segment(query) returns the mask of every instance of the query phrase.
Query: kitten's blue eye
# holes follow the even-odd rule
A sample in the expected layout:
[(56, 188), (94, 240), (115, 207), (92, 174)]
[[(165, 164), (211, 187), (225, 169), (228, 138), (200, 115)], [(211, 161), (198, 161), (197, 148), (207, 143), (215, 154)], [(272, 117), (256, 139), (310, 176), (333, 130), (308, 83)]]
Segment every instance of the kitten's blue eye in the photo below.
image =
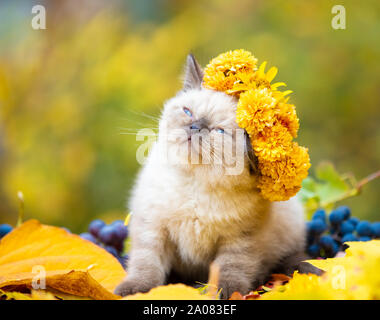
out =
[(221, 128), (217, 128), (216, 131), (221, 134), (225, 133), (223, 132), (225, 131)]
[(183, 110), (189, 117), (192, 117), (192, 112), (186, 107), (184, 107)]

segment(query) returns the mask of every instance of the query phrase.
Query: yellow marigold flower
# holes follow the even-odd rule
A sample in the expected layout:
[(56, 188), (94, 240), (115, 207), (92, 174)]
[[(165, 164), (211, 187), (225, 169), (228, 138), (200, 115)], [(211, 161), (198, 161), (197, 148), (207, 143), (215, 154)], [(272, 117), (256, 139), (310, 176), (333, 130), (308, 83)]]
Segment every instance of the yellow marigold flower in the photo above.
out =
[(291, 146), (284, 148), (285, 152), (285, 156), (281, 160), (273, 161), (268, 160), (258, 157), (259, 161), (259, 168), (262, 175), (259, 180), (259, 187), (261, 190), (263, 196), (267, 199), (273, 201), (277, 201), (286, 200), (295, 195), (300, 189), (302, 181), (307, 177), (310, 166), (310, 159), (306, 148), (300, 147), (297, 143), (293, 142)]
[(282, 92), (277, 88), (286, 84), (281, 82), (271, 84), (277, 73), (277, 68), (273, 67), (265, 72), (266, 62), (262, 63), (257, 70), (257, 60), (250, 52), (243, 50), (236, 50), (224, 53), (213, 59), (206, 67), (203, 82), (205, 87), (239, 97), (236, 114), (236, 120), (239, 126), (247, 131), (250, 137), (253, 149), (257, 157), (261, 174), (258, 185), (264, 198), (274, 201), (286, 200), (293, 196), (300, 190), (303, 179), (307, 177), (310, 161), (307, 149), (292, 141), (297, 135), (299, 127), (299, 122), (294, 105), (288, 103), (290, 90)]
[(275, 116), (275, 106), (277, 102), (270, 91), (266, 88), (262, 89), (252, 89), (245, 92), (241, 94), (237, 107), (236, 117), (238, 125), (242, 128), (246, 129), (250, 135), (256, 134), (261, 131), (266, 127), (272, 126), (276, 119)]
[(296, 113), (295, 106), (281, 101), (276, 106), (276, 114), (281, 124), (287, 128), (293, 137), (297, 137), (297, 133), (299, 128), (299, 120)]
[(273, 92), (274, 96), (279, 99), (292, 92), (290, 90), (283, 92), (277, 91), (277, 88), (281, 86), (286, 86), (285, 82), (279, 82), (272, 84), (271, 83), (278, 71), (276, 67), (270, 68), (266, 74), (265, 71), (266, 61), (260, 65), (258, 70), (252, 73), (242, 72), (236, 74), (236, 79), (232, 88), (226, 91), (227, 94), (232, 94), (237, 95), (243, 92), (251, 89), (262, 88), (266, 88)]
[(273, 161), (278, 160), (285, 157), (290, 151), (291, 146), (292, 136), (286, 128), (278, 122), (270, 127), (265, 127), (262, 132), (254, 136), (251, 135), (251, 142), (256, 155), (259, 159), (259, 161)]
[[(235, 84), (240, 82), (241, 77), (244, 77), (244, 74), (252, 74), (256, 69), (257, 59), (248, 51), (241, 49), (224, 53), (211, 60), (211, 62), (205, 67), (203, 83), (206, 88), (227, 92), (232, 89)], [(234, 94), (238, 95), (238, 91)]]
[(260, 188), (262, 196), (266, 199), (272, 201), (282, 201), (287, 200), (294, 196), (300, 189), (301, 187), (300, 185), (296, 186), (291, 186), (286, 185), (280, 181), (272, 178), (268, 176), (262, 176), (259, 180), (258, 187)]

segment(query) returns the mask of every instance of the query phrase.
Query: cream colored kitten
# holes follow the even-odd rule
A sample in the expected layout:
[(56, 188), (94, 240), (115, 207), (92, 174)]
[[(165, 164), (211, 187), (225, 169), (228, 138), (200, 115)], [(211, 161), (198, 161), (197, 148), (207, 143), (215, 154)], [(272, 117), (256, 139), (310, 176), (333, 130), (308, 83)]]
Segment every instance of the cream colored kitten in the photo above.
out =
[[(124, 295), (147, 291), (152, 288), (166, 283), (169, 275), (174, 273), (186, 280), (206, 281), (210, 264), (214, 261), (220, 268), (219, 286), (222, 290), (222, 297), (227, 299), (234, 290), (246, 294), (277, 267), (282, 266), (285, 272), (291, 273), (304, 257), (305, 225), (302, 207), (296, 198), (281, 202), (270, 202), (262, 198), (256, 186), (257, 174), (253, 152), (247, 137), (243, 157), (243, 166), (238, 174), (227, 173), (227, 169), (234, 166), (231, 156), (225, 155), (219, 137), (232, 137), (229, 147), (236, 151), (240, 148), (236, 139), (239, 129), (235, 121), (237, 99), (224, 93), (206, 89), (201, 86), (203, 75), (202, 70), (191, 54), (187, 61), (184, 88), (178, 95), (166, 102), (160, 122), (159, 137), (138, 177), (130, 202), (130, 208), (133, 214), (130, 224), (132, 244), (128, 266), (128, 277), (117, 287), (115, 294)], [(196, 134), (206, 141), (198, 148), (192, 143)], [(193, 163), (190, 154), (200, 155), (201, 163)], [(169, 160), (175, 153), (176, 163)], [(316, 271), (309, 267), (304, 265), (306, 271)], [(169, 159), (162, 156), (167, 151)], [(209, 151), (202, 155), (202, 151)], [(177, 133), (182, 131), (185, 135)]]

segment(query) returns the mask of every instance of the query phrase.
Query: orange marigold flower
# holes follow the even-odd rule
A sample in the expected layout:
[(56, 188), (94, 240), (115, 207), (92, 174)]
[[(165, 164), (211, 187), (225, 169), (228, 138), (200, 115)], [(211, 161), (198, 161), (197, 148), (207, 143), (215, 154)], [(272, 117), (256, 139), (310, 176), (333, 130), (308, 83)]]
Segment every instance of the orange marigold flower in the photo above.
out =
[(259, 182), (259, 187), (264, 197), (272, 201), (286, 200), (295, 195), (299, 191), (302, 181), (307, 177), (310, 166), (310, 161), (307, 149), (298, 145), (297, 143), (293, 142), (291, 147), (287, 149), (287, 154), (283, 159), (276, 161), (267, 161), (259, 158), (259, 168), (262, 175)]
[(287, 86), (284, 82), (271, 83), (279, 70), (275, 67), (270, 68), (267, 72), (265, 72), (266, 62), (264, 62), (260, 65), (259, 69), (252, 73), (240, 73), (236, 75), (237, 80), (234, 83), (233, 87), (225, 92), (228, 94), (238, 94), (245, 91), (252, 89), (259, 88), (266, 88), (273, 92), (273, 96), (279, 100), (291, 92), (290, 90), (283, 92), (278, 91), (277, 88), (281, 86)]
[(298, 145), (298, 144), (293, 142), (293, 145), (289, 148), (287, 153), (284, 158), (280, 160), (274, 161), (263, 160), (259, 162), (259, 167), (261, 171), (262, 175), (266, 175), (271, 177), (277, 180), (288, 181), (289, 184), (297, 184), (298, 180), (303, 180), (307, 176), (307, 172), (310, 166), (310, 160), (308, 154), (307, 149)]
[(299, 127), (299, 120), (296, 113), (295, 106), (282, 101), (276, 105), (276, 114), (281, 124), (287, 128), (293, 137), (296, 137)]
[(262, 132), (255, 136), (251, 136), (251, 142), (256, 155), (261, 161), (275, 161), (285, 157), (290, 152), (291, 146), (292, 136), (286, 128), (278, 122), (271, 127), (266, 127)]
[(241, 94), (237, 107), (236, 117), (238, 125), (242, 128), (246, 129), (249, 134), (252, 135), (256, 134), (261, 131), (266, 127), (274, 126), (273, 125), (276, 119), (275, 116), (275, 106), (277, 102), (270, 91), (266, 88), (262, 89), (252, 89), (245, 92)]
[(279, 181), (273, 179), (267, 176), (260, 177), (260, 180), (258, 186), (260, 188), (262, 196), (266, 199), (272, 201), (282, 201), (287, 200), (294, 196), (300, 189), (301, 187), (300, 185), (296, 186), (288, 186)]
[(253, 149), (257, 157), (261, 174), (258, 185), (264, 198), (274, 201), (281, 201), (286, 200), (295, 195), (300, 190), (303, 179), (307, 177), (310, 161), (307, 149), (292, 141), (297, 135), (299, 127), (299, 122), (294, 105), (288, 103), (289, 98), (287, 96), (291, 91), (279, 91), (278, 87), (286, 85), (281, 82), (271, 84), (277, 73), (277, 68), (273, 67), (265, 72), (266, 62), (262, 63), (257, 70), (257, 60), (250, 52), (243, 50), (234, 50), (220, 55), (212, 60), (206, 67), (203, 81), (203, 85), (208, 88), (220, 91), (239, 97), (236, 114), (236, 120), (239, 126), (247, 131), (250, 137)]
[[(205, 87), (208, 88), (220, 91), (224, 91), (227, 93), (232, 94), (232, 92), (228, 92), (233, 89), (234, 85), (240, 82), (240, 78), (245, 76), (243, 74), (252, 74), (256, 69), (257, 59), (248, 51), (241, 49), (224, 53), (211, 60), (211, 62), (205, 67), (203, 82)], [(241, 92), (236, 92), (233, 94), (237, 95)]]

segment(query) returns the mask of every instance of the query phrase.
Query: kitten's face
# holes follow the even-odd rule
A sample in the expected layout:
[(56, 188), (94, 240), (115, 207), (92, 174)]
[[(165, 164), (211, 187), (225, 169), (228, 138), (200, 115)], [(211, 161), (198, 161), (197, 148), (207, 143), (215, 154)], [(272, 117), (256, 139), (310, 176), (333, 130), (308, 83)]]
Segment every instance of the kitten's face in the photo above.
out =
[(237, 99), (224, 93), (206, 89), (202, 85), (203, 73), (202, 69), (191, 53), (187, 58), (187, 62), (185, 67), (184, 88), (180, 93), (165, 104), (159, 127), (159, 141), (161, 145), (165, 145), (164, 158), (176, 165), (182, 165), (187, 168), (212, 169), (208, 172), (216, 172), (231, 175), (240, 175), (246, 167), (250, 169), (251, 174), (255, 169), (255, 161), (252, 148), (248, 138), (243, 129), (239, 128), (236, 122), (236, 113)]
[(160, 128), (159, 139), (166, 139), (169, 156), (176, 156), (177, 161), (192, 166), (230, 167), (235, 165), (235, 158), (239, 156), (239, 150), (244, 150), (244, 131), (236, 124), (236, 111), (237, 99), (220, 92), (201, 88), (184, 91), (167, 102), (164, 109), (160, 123)]

